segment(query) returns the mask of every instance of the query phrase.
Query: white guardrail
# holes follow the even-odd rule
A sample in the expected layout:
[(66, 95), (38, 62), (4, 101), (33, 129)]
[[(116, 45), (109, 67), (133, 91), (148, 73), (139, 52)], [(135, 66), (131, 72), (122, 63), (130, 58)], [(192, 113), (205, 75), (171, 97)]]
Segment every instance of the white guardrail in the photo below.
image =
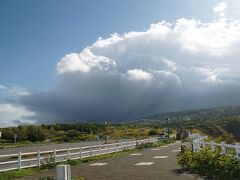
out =
[(109, 154), (115, 152), (124, 151), (122, 150), (132, 149), (136, 148), (137, 144), (143, 144), (151, 142), (158, 142), (157, 138), (151, 138), (147, 139), (137, 140), (132, 141), (118, 142), (120, 143), (103, 144), (93, 145), (81, 147), (73, 148), (59, 149), (55, 149), (47, 151), (27, 152), (21, 153), (23, 152), (20, 152), (16, 154), (8, 154), (0, 155), (0, 172), (13, 170), (32, 167), (40, 167), (40, 166), (49, 162), (61, 162), (69, 160), (79, 159), (105, 154)]
[(239, 143), (233, 144), (226, 144), (225, 142), (217, 143), (213, 142), (215, 141), (206, 142), (205, 140), (209, 138), (206, 136), (199, 136), (201, 137), (196, 137), (192, 139), (192, 141), (193, 151), (195, 152), (203, 148), (208, 145), (213, 151), (217, 148), (219, 148), (221, 152), (221, 154), (228, 155), (230, 151), (228, 150), (232, 149), (231, 153), (232, 152), (235, 153), (236, 158), (240, 159), (240, 147)]

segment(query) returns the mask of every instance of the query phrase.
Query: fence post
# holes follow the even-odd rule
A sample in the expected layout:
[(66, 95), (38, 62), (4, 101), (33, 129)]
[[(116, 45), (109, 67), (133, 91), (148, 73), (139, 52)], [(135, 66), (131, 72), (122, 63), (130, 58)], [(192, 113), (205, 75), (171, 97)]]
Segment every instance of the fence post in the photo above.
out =
[(69, 161), (70, 159), (70, 148), (67, 149), (67, 155)]
[(80, 159), (82, 159), (82, 147), (80, 147)]
[(37, 164), (39, 168), (41, 165), (41, 161), (40, 150), (38, 150), (37, 155), (37, 162), (39, 164)]
[(92, 144), (90, 147), (90, 155), (92, 158), (93, 153), (92, 155)]
[(56, 168), (56, 180), (70, 180), (71, 178), (71, 169), (70, 165), (67, 165), (63, 164), (61, 165), (57, 165)]
[(18, 157), (18, 169), (21, 170), (21, 152), (19, 152)]
[(54, 158), (55, 164), (57, 161), (57, 152), (55, 148), (54, 150)]
[(99, 155), (103, 154), (102, 153), (101, 143), (100, 145), (99, 143)]
[(117, 152), (117, 144), (115, 142), (115, 152)]
[(214, 141), (211, 141), (211, 150), (214, 151), (215, 150)]
[(235, 143), (235, 150), (236, 156), (239, 160), (240, 156), (240, 150), (239, 143)]
[(221, 150), (222, 154), (226, 154), (225, 142), (221, 142)]

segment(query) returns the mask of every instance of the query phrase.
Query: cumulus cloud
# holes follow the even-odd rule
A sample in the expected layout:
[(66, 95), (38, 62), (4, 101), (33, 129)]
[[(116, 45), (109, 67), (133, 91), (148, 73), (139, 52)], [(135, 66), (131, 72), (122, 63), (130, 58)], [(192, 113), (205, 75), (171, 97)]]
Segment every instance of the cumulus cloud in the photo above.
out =
[(100, 70), (107, 71), (113, 66), (115, 66), (115, 62), (112, 60), (110, 58), (98, 55), (98, 56), (93, 54), (90, 49), (84, 49), (80, 54), (74, 53), (66, 55), (57, 65), (57, 70), (59, 74), (62, 74), (68, 72), (81, 72), (86, 73), (90, 72), (94, 70)]
[(31, 112), (25, 108), (21, 106), (16, 106), (12, 104), (7, 103), (4, 103), (0, 104), (0, 121), (1, 127), (13, 126), (16, 125), (16, 121), (17, 122), (18, 122), (17, 124), (25, 123), (34, 123), (34, 121), (32, 120), (30, 120), (26, 117), (33, 116), (34, 116), (35, 113), (33, 112)]
[(213, 9), (214, 13), (218, 14), (223, 17), (224, 15), (225, 17), (225, 11), (227, 7), (227, 6), (226, 2), (222, 2), (217, 5), (218, 6), (213, 7)]
[(127, 75), (128, 75), (130, 79), (135, 80), (144, 80), (148, 81), (151, 80), (152, 76), (152, 74), (144, 71), (140, 69), (132, 69), (134, 70), (129, 70), (127, 71)]
[(14, 96), (21, 96), (30, 95), (30, 92), (29, 92), (25, 89), (21, 87), (17, 86), (5, 86), (0, 84), (0, 93), (9, 94), (13, 95)]
[[(154, 113), (187, 109), (212, 107), (220, 105), (239, 105), (240, 99), (240, 75), (239, 71), (240, 67), (239, 57), (240, 39), (240, 22), (235, 20), (224, 17), (219, 18), (210, 22), (204, 23), (196, 19), (179, 19), (173, 24), (164, 21), (151, 25), (146, 31), (138, 32), (134, 31), (122, 34), (113, 33), (109, 38), (99, 38), (96, 42), (82, 50), (80, 53), (72, 53), (65, 56), (58, 62), (57, 66), (58, 82), (47, 91), (32, 93), (19, 98), (18, 104), (26, 107), (28, 111), (36, 113), (30, 118), (35, 119), (39, 122), (51, 123), (58, 122), (66, 122), (75, 120), (90, 121), (125, 121), (144, 117)], [(222, 4), (214, 8), (215, 12), (222, 13), (226, 9), (226, 5)]]

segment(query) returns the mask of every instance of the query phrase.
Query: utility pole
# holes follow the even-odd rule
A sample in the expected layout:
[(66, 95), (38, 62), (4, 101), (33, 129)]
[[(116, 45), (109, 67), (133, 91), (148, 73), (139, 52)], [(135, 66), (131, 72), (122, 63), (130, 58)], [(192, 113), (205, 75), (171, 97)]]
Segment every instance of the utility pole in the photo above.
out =
[(166, 118), (167, 122), (167, 135), (169, 139), (169, 118)]
[(76, 129), (78, 132), (78, 120), (76, 120)]

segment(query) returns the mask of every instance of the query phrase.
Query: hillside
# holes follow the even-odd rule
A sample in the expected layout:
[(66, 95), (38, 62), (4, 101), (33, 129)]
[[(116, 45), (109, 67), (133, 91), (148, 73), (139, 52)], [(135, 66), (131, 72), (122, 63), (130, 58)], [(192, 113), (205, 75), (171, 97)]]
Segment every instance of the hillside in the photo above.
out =
[(166, 117), (170, 118), (169, 121), (169, 126), (175, 128), (179, 129), (183, 129), (198, 130), (212, 137), (217, 138), (221, 140), (232, 141), (236, 141), (234, 140), (240, 141), (240, 106), (235, 107), (231, 106), (232, 107), (221, 107), (206, 109), (199, 109), (186, 111), (172, 112), (161, 113), (152, 115), (136, 121), (136, 123), (143, 124), (154, 124), (160, 126), (166, 127)]
[(221, 107), (205, 109), (199, 109), (189, 110), (174, 112), (168, 112), (156, 114), (144, 118), (142, 119), (155, 120), (162, 120), (166, 119), (166, 117), (170, 118), (170, 121), (178, 120), (183, 119), (196, 119), (208, 117), (222, 117), (229, 116), (240, 115), (240, 106), (234, 107), (235, 106), (231, 106), (227, 107)]

